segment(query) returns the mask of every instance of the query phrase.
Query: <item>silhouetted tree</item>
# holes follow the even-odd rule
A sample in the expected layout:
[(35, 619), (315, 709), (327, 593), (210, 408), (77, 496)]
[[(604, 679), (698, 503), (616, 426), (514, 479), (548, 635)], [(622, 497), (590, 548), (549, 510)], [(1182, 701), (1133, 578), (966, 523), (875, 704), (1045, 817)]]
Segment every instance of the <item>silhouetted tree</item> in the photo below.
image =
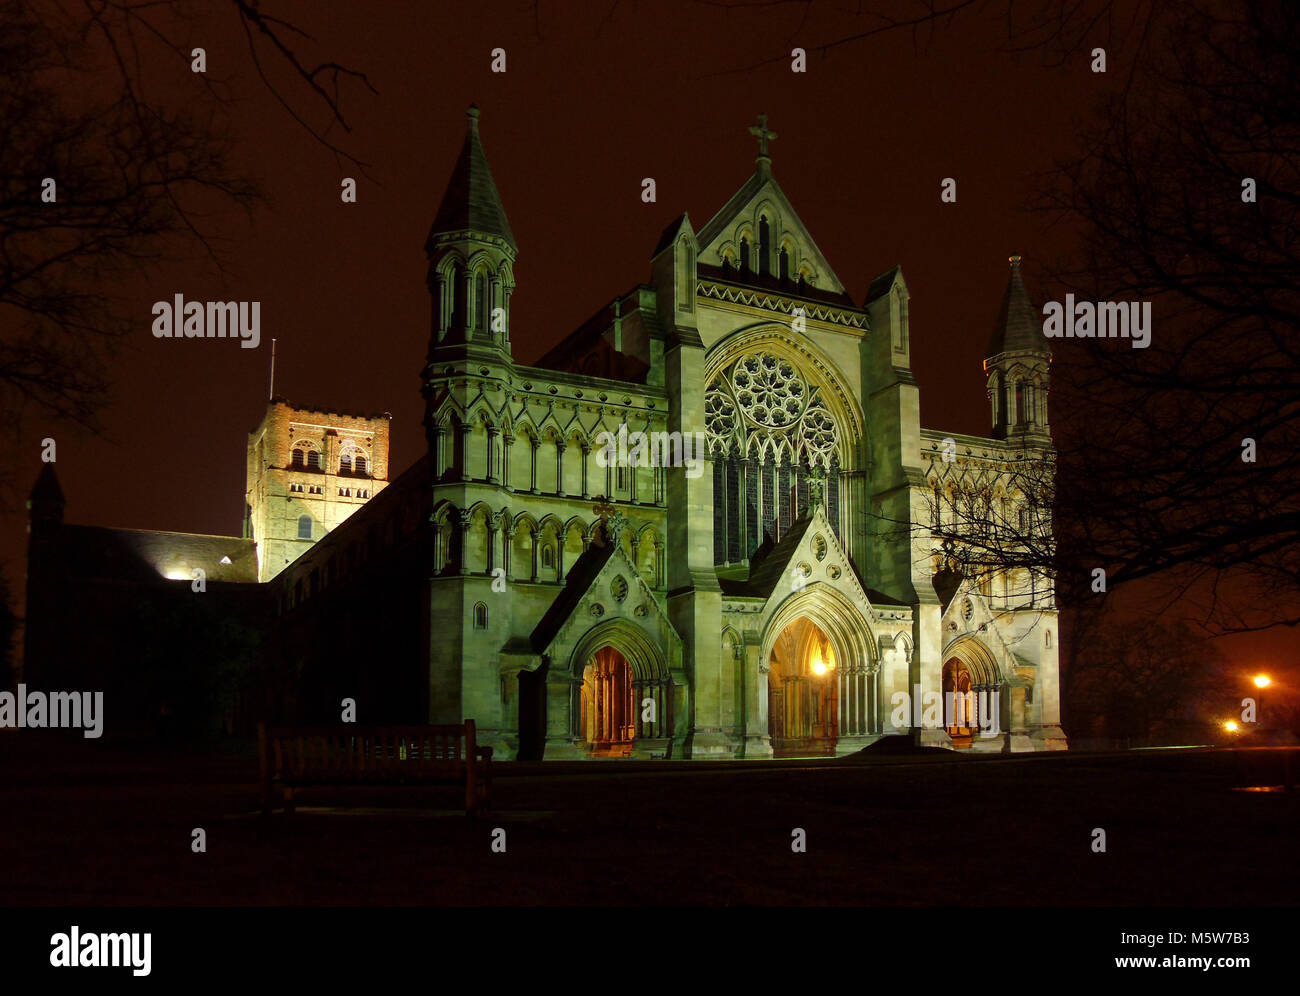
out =
[(12, 600), (12, 595), (7, 576), (0, 568), (0, 690), (9, 689), (14, 683), (14, 670), (13, 665), (14, 643), (17, 627), (17, 619)]
[[(110, 383), (106, 363), (114, 345), (139, 316), (125, 313), (114, 292), (121, 278), (163, 260), (201, 251), (220, 263), (218, 222), (231, 204), (248, 210), (259, 198), (256, 185), (231, 156), (229, 87), (203, 73), (191, 72), (194, 47), (213, 23), (181, 0), (99, 0), (95, 2), (0, 0), (0, 303), (0, 413), (13, 424), (29, 405), (43, 414), (92, 426)], [(260, 78), (265, 93), (327, 149), (365, 169), (327, 135), (331, 127), (348, 128), (341, 104), (341, 86), (351, 80), (369, 86), (364, 76), (331, 61), (312, 66), (296, 53), (310, 36), (253, 1), (227, 0), (201, 14), (235, 19), (247, 41), (245, 69)]]
[(1207, 627), (1223, 633), (1300, 623), (1300, 274), (1300, 9), (1277, 1), (1260, 3), (1173, 3), (1131, 87), (1106, 99), (1077, 159), (1066, 164), (1045, 205), (1082, 222), (1083, 252), (1063, 277), (1083, 300), (1152, 301), (1151, 346), (1133, 350), (1128, 339), (1056, 341), (1053, 387), (1068, 417), (1053, 416), (1063, 476), (1057, 518), (1082, 539), (1080, 557), (1107, 571), (1109, 588), (1140, 579), (1158, 580), (1186, 604), (1194, 600)]

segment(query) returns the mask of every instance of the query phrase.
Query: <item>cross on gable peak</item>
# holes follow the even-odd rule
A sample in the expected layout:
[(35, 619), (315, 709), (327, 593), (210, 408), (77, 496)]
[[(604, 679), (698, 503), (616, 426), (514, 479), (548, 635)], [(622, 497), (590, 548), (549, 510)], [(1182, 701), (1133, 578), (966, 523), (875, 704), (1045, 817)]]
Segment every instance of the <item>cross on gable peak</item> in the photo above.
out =
[(749, 132), (758, 139), (759, 147), (759, 154), (756, 161), (761, 165), (770, 165), (771, 159), (768, 149), (768, 143), (778, 137), (776, 133), (767, 128), (767, 115), (760, 113), (758, 117), (758, 124), (748, 128)]

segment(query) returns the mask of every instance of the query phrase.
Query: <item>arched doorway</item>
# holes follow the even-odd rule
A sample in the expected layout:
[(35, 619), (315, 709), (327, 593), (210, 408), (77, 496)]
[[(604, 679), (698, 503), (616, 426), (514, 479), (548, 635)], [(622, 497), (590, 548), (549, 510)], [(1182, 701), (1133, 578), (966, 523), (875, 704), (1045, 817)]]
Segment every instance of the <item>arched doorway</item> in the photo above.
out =
[[(546, 731), (544, 758), (628, 757), (671, 757), (679, 717), (688, 702), (681, 682), (675, 679), (669, 660), (680, 666), (681, 643), (669, 625), (655, 633), (630, 619), (618, 618), (597, 623), (572, 644), (552, 645), (544, 655), (553, 658), (546, 685)], [(555, 668), (554, 658), (567, 659), (567, 667)]]
[(590, 756), (626, 757), (631, 754), (635, 738), (637, 704), (632, 672), (624, 655), (612, 647), (604, 646), (591, 656), (583, 672), (581, 691), (580, 734)]
[(768, 676), (769, 724), (774, 756), (834, 756), (839, 734), (838, 666), (830, 639), (817, 625), (805, 618), (798, 618), (784, 628), (773, 645)]
[(988, 749), (1001, 732), (1002, 695), (1004, 684), (997, 665), (985, 649), (975, 641), (964, 639), (951, 646), (941, 674), (944, 705), (944, 727), (955, 749), (967, 749), (983, 745), (980, 749)]
[(943, 701), (945, 730), (949, 736), (955, 749), (968, 749), (978, 733), (978, 702), (973, 690), (973, 678), (967, 665), (958, 658), (952, 658), (945, 663), (942, 674)]

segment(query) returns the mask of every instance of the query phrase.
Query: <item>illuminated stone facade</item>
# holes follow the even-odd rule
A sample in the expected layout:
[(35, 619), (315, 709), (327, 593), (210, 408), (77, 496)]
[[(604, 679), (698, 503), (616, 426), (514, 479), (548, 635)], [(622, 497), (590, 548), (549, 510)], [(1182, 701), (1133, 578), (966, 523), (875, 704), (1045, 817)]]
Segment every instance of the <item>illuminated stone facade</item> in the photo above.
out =
[(293, 407), (281, 398), (272, 400), (261, 423), (249, 436), (246, 499), (248, 514), (246, 534), (257, 541), (258, 581), (268, 581), (388, 485), (389, 416), (361, 416)]
[[(1026, 504), (1013, 469), (1049, 457), (1047, 351), (1025, 328), (1029, 302), (1015, 266), (986, 364), (995, 439), (921, 429), (906, 284), (898, 267), (875, 279), (861, 305), (852, 300), (772, 175), (765, 124), (753, 176), (698, 230), (685, 213), (668, 226), (650, 257), (649, 280), (617, 296), (533, 367), (516, 361), (510, 313), (517, 249), (471, 113), (466, 139), (426, 244), (431, 331), (423, 377), (427, 452), (387, 486), (387, 419), (338, 417), (274, 402), (249, 442), (249, 535), (255, 548), (278, 684), (255, 705), (260, 714), (336, 723), (341, 698), (355, 697), (362, 721), (452, 722), (470, 716), (501, 758), (665, 757), (737, 758), (850, 753), (894, 733), (937, 745), (986, 750), (1060, 749), (1057, 618), (1050, 579), (1029, 571), (954, 574), (935, 529), (954, 525), (934, 497), (976, 490), (1013, 519)], [(969, 693), (954, 721), (910, 701), (914, 694)], [(612, 438), (635, 443), (641, 433), (662, 443), (628, 459), (609, 459)], [(367, 453), (366, 475), (337, 473), (344, 448)], [(318, 452), (319, 467), (293, 466), (293, 449)], [(331, 493), (347, 486), (371, 488), (366, 499)], [(682, 441), (699, 436), (706, 451), (697, 459)], [(332, 491), (320, 496), (293, 490), (316, 482)], [(296, 536), (301, 517), (311, 517), (311, 539)]]

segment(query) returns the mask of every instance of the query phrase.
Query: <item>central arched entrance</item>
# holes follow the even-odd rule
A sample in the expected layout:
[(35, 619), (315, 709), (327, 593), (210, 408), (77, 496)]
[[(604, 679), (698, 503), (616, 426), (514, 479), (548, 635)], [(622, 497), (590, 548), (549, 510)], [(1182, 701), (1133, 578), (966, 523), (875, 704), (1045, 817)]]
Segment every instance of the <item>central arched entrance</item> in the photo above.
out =
[(773, 643), (768, 680), (770, 734), (774, 757), (834, 756), (839, 733), (838, 663), (829, 637), (810, 619), (798, 618), (785, 627)]
[(583, 672), (581, 690), (580, 734), (589, 754), (595, 757), (627, 757), (632, 753), (636, 729), (637, 701), (632, 672), (624, 655), (612, 647), (605, 645), (590, 658)]

